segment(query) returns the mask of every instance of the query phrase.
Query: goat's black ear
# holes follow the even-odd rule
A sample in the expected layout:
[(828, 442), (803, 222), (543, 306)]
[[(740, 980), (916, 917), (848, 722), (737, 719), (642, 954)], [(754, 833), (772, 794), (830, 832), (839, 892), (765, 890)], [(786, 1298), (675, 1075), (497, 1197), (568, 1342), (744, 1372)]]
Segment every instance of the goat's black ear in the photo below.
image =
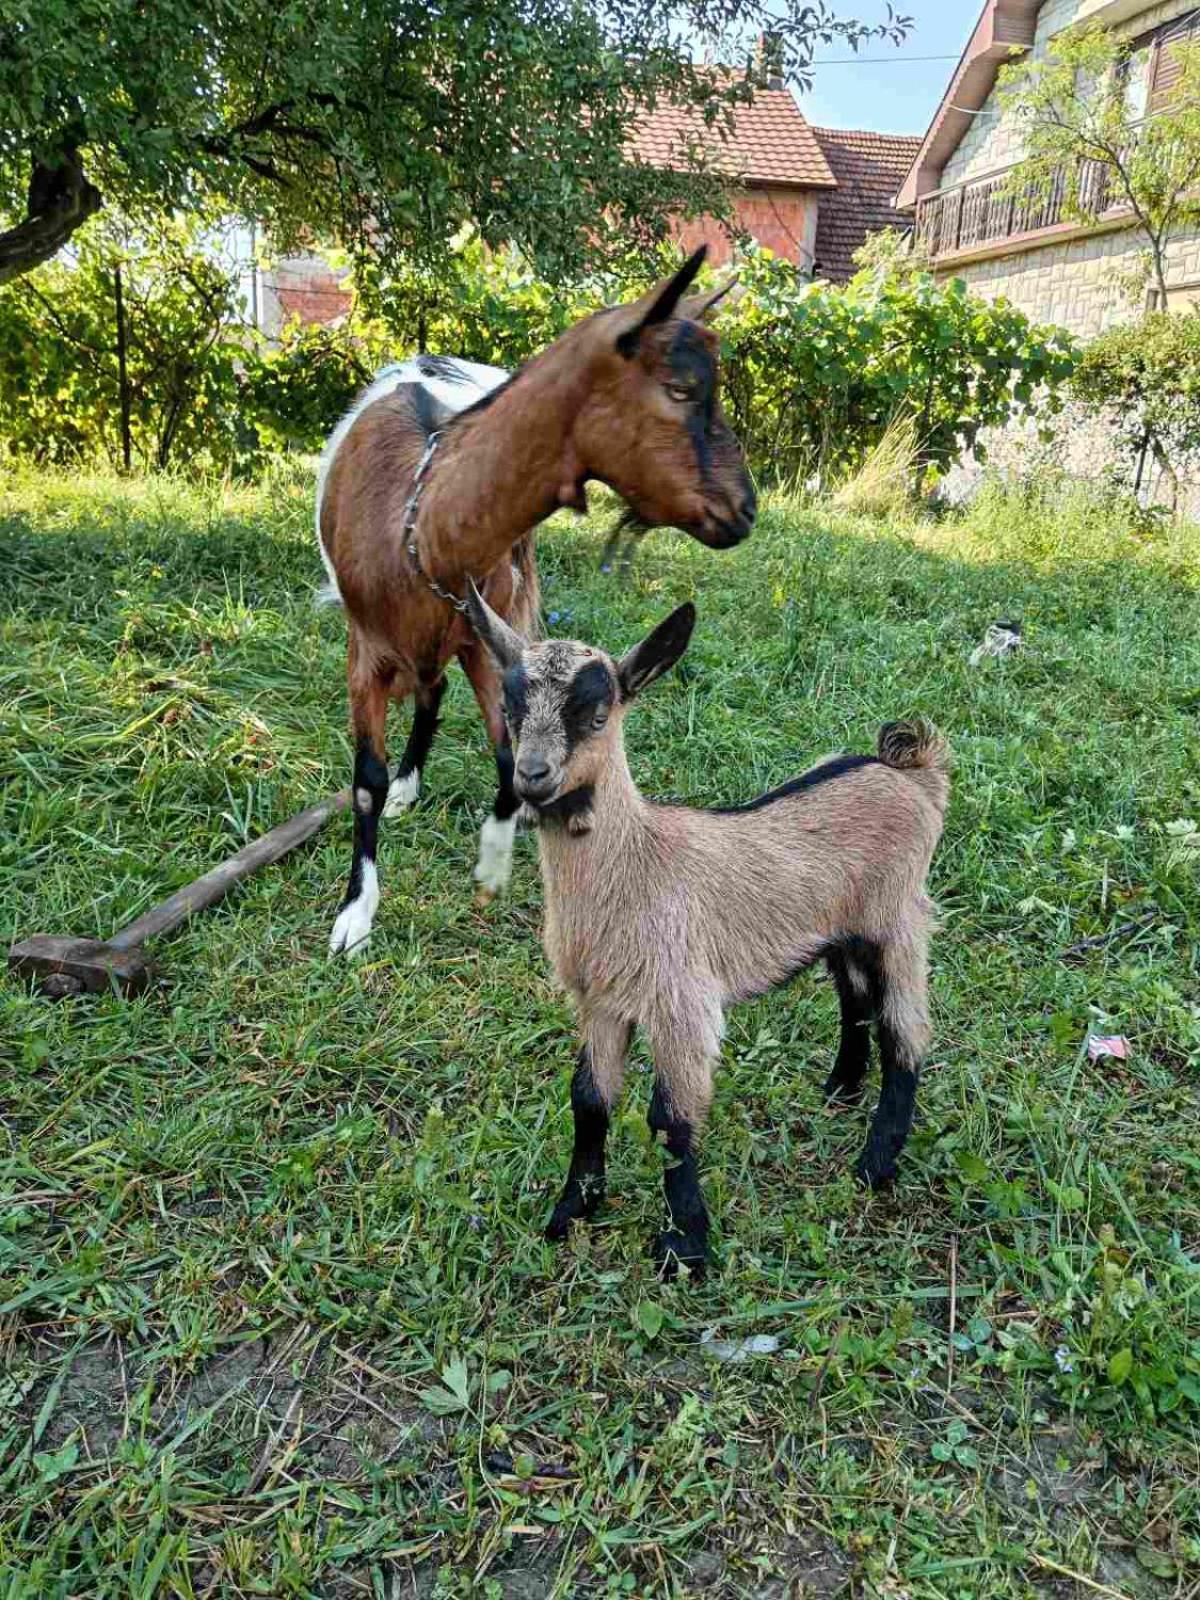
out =
[(486, 602), (472, 579), (468, 578), (465, 599), (468, 617), (477, 635), (501, 668), (506, 671), (521, 660), (524, 648), (524, 641)]
[(668, 321), (675, 312), (685, 292), (698, 273), (707, 255), (707, 245), (702, 244), (672, 277), (661, 282), (625, 311), (622, 328), (616, 339), (616, 347), (620, 353), (629, 360), (635, 355), (641, 335), (646, 328)]
[(694, 603), (688, 602), (678, 608), (652, 631), (645, 639), (624, 655), (616, 666), (623, 699), (628, 701), (676, 664), (687, 648), (696, 620)]

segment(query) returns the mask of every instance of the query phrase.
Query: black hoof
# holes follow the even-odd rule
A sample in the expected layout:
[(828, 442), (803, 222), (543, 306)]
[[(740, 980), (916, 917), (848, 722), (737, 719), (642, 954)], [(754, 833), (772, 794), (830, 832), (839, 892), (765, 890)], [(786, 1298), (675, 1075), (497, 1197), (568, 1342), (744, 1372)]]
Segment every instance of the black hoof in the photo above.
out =
[(708, 1264), (706, 1242), (703, 1238), (673, 1230), (666, 1230), (652, 1241), (651, 1252), (664, 1279), (673, 1279), (681, 1266), (686, 1266), (694, 1277), (703, 1277)]
[(578, 1184), (571, 1182), (556, 1205), (543, 1235), (550, 1242), (561, 1242), (567, 1238), (572, 1223), (577, 1220), (590, 1220), (596, 1213), (604, 1197), (603, 1185), (591, 1185), (586, 1192)]
[(862, 1079), (851, 1081), (843, 1078), (835, 1067), (826, 1081), (823, 1090), (824, 1099), (828, 1102), (848, 1106), (857, 1104), (861, 1099), (863, 1087)]
[(868, 1146), (856, 1164), (855, 1171), (859, 1181), (875, 1191), (891, 1187), (897, 1177), (897, 1165), (894, 1157), (873, 1150)]

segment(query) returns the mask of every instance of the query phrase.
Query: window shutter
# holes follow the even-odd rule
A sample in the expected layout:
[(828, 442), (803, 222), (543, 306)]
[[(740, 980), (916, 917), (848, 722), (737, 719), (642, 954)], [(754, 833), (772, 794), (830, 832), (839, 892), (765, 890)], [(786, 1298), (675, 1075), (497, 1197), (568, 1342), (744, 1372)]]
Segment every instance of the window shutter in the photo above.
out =
[(1188, 17), (1164, 26), (1160, 33), (1155, 58), (1149, 105), (1150, 114), (1163, 110), (1170, 92), (1178, 82), (1181, 75), (1180, 63), (1173, 47), (1177, 43), (1194, 41), (1200, 33), (1197, 18)]

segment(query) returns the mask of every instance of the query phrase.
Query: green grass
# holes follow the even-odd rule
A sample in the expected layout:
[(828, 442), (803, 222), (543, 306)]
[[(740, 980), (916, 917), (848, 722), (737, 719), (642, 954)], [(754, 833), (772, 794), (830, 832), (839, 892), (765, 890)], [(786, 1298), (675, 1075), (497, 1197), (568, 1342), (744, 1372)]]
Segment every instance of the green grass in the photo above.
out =
[[(159, 946), (162, 982), (142, 999), (50, 1002), (0, 983), (0, 1593), (8, 1600), (74, 1596), (828, 1595), (935, 1596), (1195, 1594), (1200, 1571), (1200, 861), (1180, 819), (1200, 817), (1200, 559), (1192, 532), (1132, 531), (1096, 501), (995, 497), (961, 521), (891, 528), (776, 503), (740, 551), (722, 556), (660, 534), (645, 543), (627, 588), (597, 574), (598, 530), (554, 526), (541, 541), (547, 605), (563, 631), (622, 649), (682, 598), (696, 596), (701, 620), (685, 667), (646, 698), (627, 728), (633, 769), (647, 791), (715, 802), (746, 798), (833, 748), (871, 749), (879, 722), (920, 709), (943, 725), (957, 754), (954, 801), (932, 884), (944, 918), (934, 951), (935, 1043), (899, 1187), (872, 1199), (850, 1180), (864, 1115), (826, 1112), (818, 1093), (837, 1037), (833, 996), (816, 976), (732, 1014), (705, 1161), (720, 1263), (705, 1283), (658, 1284), (645, 1250), (662, 1208), (640, 1072), (616, 1127), (604, 1220), (556, 1252), (539, 1235), (568, 1154), (571, 1017), (543, 968), (535, 853), (522, 839), (510, 898), (478, 910), (468, 880), (493, 769), (473, 702), (457, 673), (421, 804), (382, 839), (383, 906), (367, 961), (330, 963), (324, 949), (349, 859), (348, 819)], [(26, 478), (0, 497), (0, 872), (3, 933), (103, 934), (349, 775), (339, 614), (315, 614), (308, 484), (282, 477), (253, 492)], [(1018, 615), (1026, 628), (1019, 655), (967, 665), (988, 622)], [(709, 1328), (721, 1339), (775, 1334), (778, 1353), (722, 1366), (700, 1344)], [(1088, 1032), (1127, 1034), (1130, 1060), (1087, 1060)], [(1063, 949), (1142, 917), (1137, 929), (1067, 961)]]

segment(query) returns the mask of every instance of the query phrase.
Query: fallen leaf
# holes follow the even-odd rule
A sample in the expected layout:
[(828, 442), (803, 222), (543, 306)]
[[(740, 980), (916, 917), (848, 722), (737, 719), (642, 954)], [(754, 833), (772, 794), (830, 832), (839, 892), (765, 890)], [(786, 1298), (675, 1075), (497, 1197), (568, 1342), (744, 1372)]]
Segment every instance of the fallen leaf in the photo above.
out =
[(1123, 1036), (1109, 1036), (1089, 1035), (1087, 1047), (1089, 1060), (1094, 1062), (1106, 1056), (1120, 1060), (1128, 1060), (1130, 1050), (1129, 1041)]

